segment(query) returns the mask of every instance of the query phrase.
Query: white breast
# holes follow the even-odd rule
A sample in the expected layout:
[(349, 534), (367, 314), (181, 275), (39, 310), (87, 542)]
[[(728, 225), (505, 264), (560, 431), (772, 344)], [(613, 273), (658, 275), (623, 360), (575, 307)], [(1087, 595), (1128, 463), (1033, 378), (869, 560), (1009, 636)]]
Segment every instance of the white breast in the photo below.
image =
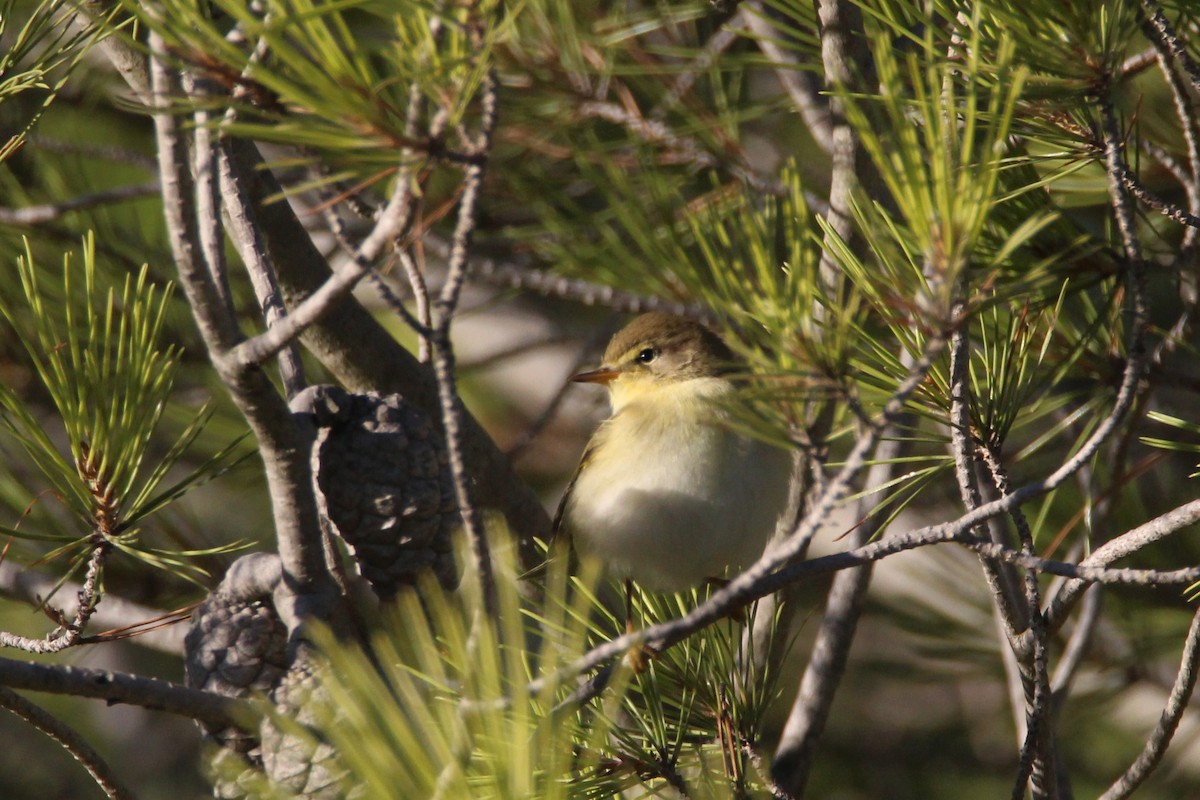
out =
[[(717, 409), (698, 395), (694, 385), (667, 404), (656, 398), (654, 414), (642, 402), (629, 402), (598, 431), (591, 456), (578, 477), (564, 513), (566, 526), (582, 555), (600, 559), (612, 576), (632, 578), (649, 590), (677, 590), (723, 574), (727, 567), (743, 567), (760, 557), (785, 501), (789, 460), (782, 450), (738, 436), (721, 425)], [(710, 396), (733, 390), (726, 380), (704, 379)], [(633, 445), (611, 447), (614, 441)]]

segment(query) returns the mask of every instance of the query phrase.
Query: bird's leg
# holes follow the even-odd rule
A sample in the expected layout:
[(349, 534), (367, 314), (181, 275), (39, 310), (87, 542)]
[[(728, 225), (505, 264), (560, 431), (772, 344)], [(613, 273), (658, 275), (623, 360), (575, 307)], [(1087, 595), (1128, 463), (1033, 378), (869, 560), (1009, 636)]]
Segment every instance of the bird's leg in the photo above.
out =
[[(645, 670), (647, 662), (656, 655), (657, 651), (647, 645), (640, 645), (630, 649), (627, 654), (628, 661), (631, 668), (637, 675)], [(625, 582), (626, 606), (626, 634), (632, 634), (635, 630), (633, 619), (633, 585), (632, 580), (627, 578)]]
[(633, 619), (633, 586), (631, 578), (625, 578), (625, 585), (626, 615), (626, 634), (634, 632)]

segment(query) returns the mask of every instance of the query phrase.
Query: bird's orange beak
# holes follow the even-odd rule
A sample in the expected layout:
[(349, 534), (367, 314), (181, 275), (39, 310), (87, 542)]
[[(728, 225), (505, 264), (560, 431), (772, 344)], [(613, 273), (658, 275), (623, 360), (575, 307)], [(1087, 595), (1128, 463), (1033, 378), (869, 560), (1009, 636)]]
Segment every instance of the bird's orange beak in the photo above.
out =
[(620, 370), (611, 368), (602, 367), (597, 369), (577, 374), (570, 379), (573, 382), (607, 384), (616, 378), (621, 374)]

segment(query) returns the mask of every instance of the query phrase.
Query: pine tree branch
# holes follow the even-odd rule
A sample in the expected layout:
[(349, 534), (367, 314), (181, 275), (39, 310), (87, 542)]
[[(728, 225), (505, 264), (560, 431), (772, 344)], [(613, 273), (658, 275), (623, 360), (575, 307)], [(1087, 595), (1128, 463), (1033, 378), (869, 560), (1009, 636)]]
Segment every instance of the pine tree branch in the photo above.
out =
[(1192, 228), (1200, 228), (1200, 217), (1158, 196), (1144, 186), (1132, 171), (1125, 169), (1120, 176), (1125, 187), (1138, 199), (1147, 206), (1173, 221)]
[[(860, 187), (870, 199), (878, 201), (884, 199), (885, 189), (877, 169), (860, 145), (859, 138), (846, 116), (846, 101), (834, 93), (829, 100), (831, 170), (828, 209), (825, 216), (829, 229), (825, 237), (820, 267), (822, 279), (831, 297), (840, 296), (832, 289), (845, 279), (833, 258), (835, 239), (848, 243), (853, 242), (856, 234), (851, 213), (851, 193)], [(861, 9), (849, 0), (815, 0), (820, 27), (821, 55), (827, 89), (842, 92), (875, 91), (875, 67), (866, 39)]]
[(1157, 61), (1157, 48), (1150, 47), (1125, 59), (1118, 70), (1119, 80), (1129, 80), (1147, 69)]
[[(1148, 20), (1143, 20), (1143, 27), (1153, 44), (1160, 70), (1169, 89), (1187, 150), (1190, 174), (1179, 178), (1187, 196), (1190, 214), (1194, 217), (1200, 217), (1200, 123), (1197, 119), (1196, 107), (1190, 92), (1179, 72), (1164, 41), (1155, 35)], [(1195, 249), (1200, 236), (1200, 231), (1194, 226), (1189, 226), (1184, 235), (1176, 262), (1176, 266), (1189, 263), (1195, 256)], [(1191, 292), (1196, 292), (1193, 278)]]
[(667, 94), (658, 103), (651, 113), (650, 118), (654, 120), (663, 120), (669, 111), (679, 106), (690, 93), (701, 75), (707, 71), (719, 60), (721, 55), (735, 43), (743, 32), (740, 28), (745, 20), (743, 10), (739, 9), (721, 24), (719, 28), (713, 32), (686, 69), (675, 76)]
[[(1008, 512), (1015, 496), (1026, 500), (1037, 495), (1030, 492), (1031, 483), (954, 520), (890, 536), (855, 549), (804, 561), (748, 579), (749, 570), (712, 594), (707, 600), (685, 616), (628, 633), (596, 647), (559, 672), (531, 682), (527, 690), (534, 693), (542, 691), (550, 683), (560, 683), (571, 676), (582, 674), (626, 653), (632, 648), (647, 644), (660, 651), (727, 616), (730, 610), (768, 595), (798, 581), (872, 563), (902, 552), (941, 544), (956, 543), (989, 557), (1029, 569), (1090, 583), (1160, 587), (1185, 586), (1200, 579), (1200, 567), (1169, 570), (1115, 568), (1042, 559), (1005, 546), (972, 538), (969, 531), (981, 521)], [(753, 568), (770, 561), (768, 556)]]
[(77, 761), (84, 767), (100, 789), (112, 800), (133, 800), (134, 795), (115, 774), (109, 766), (79, 733), (65, 723), (11, 690), (0, 686), (0, 707), (5, 708), (57, 742)]
[[(1059, 780), (1052, 728), (1049, 723), (1052, 699), (1049, 683), (1047, 637), (1047, 626), (1041, 610), (1040, 589), (1036, 572), (1026, 569), (1024, 583), (1028, 631), (1033, 643), (1032, 652), (1026, 657), (1017, 654), (1025, 698), (1026, 734), (1020, 748), (1017, 773), (1011, 796), (1015, 800), (1024, 800), (1027, 786), (1034, 800), (1055, 796)], [(984, 446), (980, 452), (994, 487), (1002, 498), (1010, 493), (1009, 478), (995, 446)], [(1035, 552), (1032, 531), (1022, 510), (1018, 505), (1008, 513), (1017, 530), (1021, 553), (1032, 556)]]
[[(0, 562), (0, 593), (23, 600), (34, 606), (40, 606), (56, 587), (58, 582), (53, 578), (19, 566), (9, 561)], [(105, 628), (124, 628), (148, 620), (160, 618), (164, 612), (115, 596), (110, 592), (106, 592), (102, 603), (97, 604), (91, 619), (92, 624)], [(168, 625), (139, 634), (134, 641), (140, 645), (152, 648), (168, 654), (177, 655), (182, 652), (184, 631), (183, 627), (178, 625)], [(58, 589), (66, 595), (77, 595), (83, 589), (80, 584), (68, 581)]]
[[(277, 272), (270, 258), (270, 252), (263, 238), (261, 225), (242, 176), (232, 164), (230, 142), (222, 142), (219, 160), (222, 199), (231, 237), (249, 277), (267, 328), (276, 327), (287, 314), (277, 279)], [(297, 344), (293, 341), (282, 348), (279, 354), (279, 367), (287, 398), (292, 399), (307, 386)]]
[(1094, 586), (1091, 591), (1085, 594), (1080, 612), (1077, 618), (1073, 629), (1060, 657), (1051, 680), (1051, 689), (1055, 697), (1056, 707), (1060, 707), (1068, 693), (1073, 679), (1083, 662), (1089, 648), (1099, 620), (1103, 594), (1100, 586)]
[(436, 303), (437, 321), (431, 339), (433, 364), (437, 380), (448, 455), (459, 509), (469, 540), (485, 608), (491, 614), (497, 613), (495, 577), (483, 522), (475, 503), (463, 446), (463, 409), (456, 385), (454, 352), (450, 332), (467, 271), (471, 235), (476, 225), (477, 206), (493, 135), (497, 109), (497, 79), (493, 69), (488, 69), (481, 91), (481, 112), (480, 133), (475, 148), (480, 160), (467, 168), (447, 268), (447, 278)]
[[(624, 313), (638, 314), (650, 311), (661, 311), (686, 317), (709, 323), (716, 321), (716, 315), (706, 306), (665, 300), (661, 297), (641, 295), (582, 280), (567, 278), (542, 270), (510, 262), (503, 262), (493, 259), (476, 257), (471, 262), (470, 275), (473, 280), (507, 288), (533, 292), (540, 295), (579, 302), (587, 306), (600, 306)], [(449, 252), (449, 246), (435, 237), (428, 237), (425, 244), (436, 254), (446, 256)]]
[(617, 103), (597, 100), (586, 100), (577, 107), (576, 114), (584, 119), (599, 118), (623, 127), (640, 140), (664, 148), (669, 163), (685, 164), (697, 169), (708, 170), (728, 169), (732, 175), (757, 191), (776, 196), (785, 194), (785, 187), (776, 179), (764, 176), (754, 170), (741, 157), (730, 164), (704, 147), (693, 137), (682, 135), (665, 123), (645, 116), (635, 109), (631, 110)]
[[(422, 266), (417, 263), (403, 245), (397, 241), (393, 247), (408, 280), (416, 310), (414, 330), (418, 332), (418, 360), (422, 363), (428, 363), (432, 356), (429, 332), (432, 328), (431, 300)], [(426, 113), (427, 101), (419, 81), (413, 81), (409, 87), (405, 126), (405, 135), (414, 140), (418, 135), (421, 117)], [(447, 115), (438, 112), (430, 123), (428, 135), (429, 140), (440, 138), (448, 121)], [(431, 41), (436, 48), (444, 37), (444, 26), (437, 16), (430, 18), (429, 24)], [(403, 159), (398, 180), (406, 184), (412, 180), (409, 159)]]
[[(770, 772), (775, 791), (791, 796), (803, 796), (820, 739), (823, 733), (839, 686), (845, 671), (872, 575), (871, 565), (838, 571), (829, 592), (819, 630), (796, 696), (776, 748)], [(882, 514), (870, 514), (872, 497), (893, 479), (896, 460), (902, 448), (902, 442), (885, 433), (877, 449), (853, 517), (864, 521), (853, 530), (850, 541), (851, 550), (863, 546), (876, 537), (887, 517)]]
[[(132, 148), (96, 143), (63, 140), (44, 136), (29, 136), (26, 140), (28, 146), (42, 152), (82, 156), (93, 159), (101, 159), (136, 166), (152, 173), (156, 173), (157, 163), (155, 158)], [(156, 181), (154, 194), (159, 193)], [(99, 46), (104, 47), (103, 40)]]
[(252, 711), (250, 704), (244, 701), (190, 688), (163, 680), (106, 670), (18, 661), (0, 657), (0, 685), (15, 689), (100, 699), (111, 705), (116, 703), (127, 704), (187, 717), (216, 728), (239, 727)]
[(1193, 59), (1165, 16), (1159, 3), (1154, 0), (1142, 0), (1142, 6), (1148, 18), (1149, 30), (1152, 40), (1183, 68), (1195, 90), (1200, 92), (1200, 65)]
[(1195, 687), (1200, 659), (1200, 608), (1194, 615), (1182, 650), (1181, 663), (1167, 701), (1159, 720), (1138, 757), (1123, 775), (1101, 796), (1098, 800), (1126, 800), (1156, 769), (1169, 746)]
[(157, 181), (148, 183), (125, 186), (81, 195), (59, 202), (15, 208), (0, 207), (0, 225), (27, 226), (41, 225), (57, 219), (70, 212), (89, 209), (158, 195), (160, 190)]
[[(269, 328), (277, 325), (287, 313), (276, 278), (277, 271), (270, 258), (245, 181), (233, 166), (230, 143), (223, 136), (216, 151), (220, 178), (219, 190), (231, 237), (251, 281), (264, 321)], [(290, 400), (298, 395), (307, 386), (297, 344), (293, 340), (279, 351), (279, 368), (286, 396)], [(233, 100), (241, 99), (245, 92), (244, 81), (249, 79), (252, 68), (262, 63), (269, 53), (269, 39), (263, 35), (255, 44), (241, 73), (242, 81), (236, 83), (232, 92)], [(221, 130), (225, 129), (238, 118), (238, 105), (230, 103), (221, 121)], [(225, 37), (232, 42), (243, 38), (240, 23)], [(263, 15), (262, 23), (265, 27), (272, 19), (268, 10)]]
[[(977, 450), (970, 424), (970, 402), (968, 378), (969, 336), (967, 325), (957, 328), (952, 336), (950, 347), (950, 442), (961, 501), (965, 510), (971, 511), (983, 505), (975, 470)], [(1018, 635), (1028, 624), (1026, 615), (1020, 611), (1013, 574), (999, 565), (985, 559), (980, 562), (1006, 640), (1011, 647), (1018, 639)], [(981, 540), (994, 536), (988, 526), (982, 524), (974, 533)], [(965, 304), (960, 302), (955, 305), (960, 315), (965, 308)]]
[[(401, 394), (435, 419), (439, 417), (440, 404), (432, 371), (407, 352), (359, 303), (349, 298), (308, 329), (302, 338), (305, 345), (349, 391), (375, 391)], [(254, 144), (236, 139), (229, 144), (233, 169), (246, 183), (270, 260), (277, 267), (277, 279), (286, 304), (291, 308), (324, 284), (329, 275), (328, 265), (287, 203), (269, 203), (281, 190), (272, 173), (265, 168)], [(511, 528), (523, 537), (549, 538), (550, 519), (537, 496), (530, 490), (479, 424), (468, 415), (466, 445), (477, 471), (475, 487), (479, 504), (503, 511)]]
[[(396, 254), (408, 280), (416, 310), (415, 317), (409, 324), (417, 331), (428, 330), (432, 328), (431, 300), (426, 280), (422, 269), (407, 251), (397, 245)], [(418, 360), (427, 364), (431, 357), (429, 338), (427, 335), (419, 335)], [(380, 279), (379, 284), (384, 283)]]
[(212, 93), (207, 80), (185, 76), (184, 85), (197, 108), (194, 115), (195, 129), (193, 135), (194, 174), (199, 241), (204, 263), (208, 270), (210, 283), (225, 309), (223, 314), (236, 320), (236, 314), (228, 279), (228, 267), (225, 255), (225, 237), (221, 210), (222, 206), (218, 165), (219, 143), (215, 140), (211, 126), (215, 114), (205, 109)]
[[(1200, 521), (1200, 499), (1184, 504), (1108, 541), (1080, 562), (1080, 567), (1104, 567), (1176, 532)], [(1090, 587), (1088, 582), (1079, 579), (1066, 582), (1050, 600), (1045, 611), (1048, 623), (1053, 630), (1059, 627), (1082, 595)]]
[[(231, 308), (224, 302), (206, 258), (196, 216), (195, 187), (187, 168), (187, 150), (167, 99), (177, 86), (166, 65), (165, 43), (157, 33), (150, 33), (152, 103), (167, 226), (178, 273), (206, 347), (222, 381), (253, 430), (258, 441), (270, 491), (278, 548), (295, 593), (296, 608), (280, 611), (296, 617), (288, 620), (290, 626), (310, 614), (326, 619), (337, 592), (327, 568), (313, 490), (308, 456), (314, 431), (291, 413), (255, 361), (247, 362), (237, 356), (236, 346), (241, 335)], [(210, 170), (201, 174), (206, 191), (215, 191), (216, 174)]]
[(40, 639), (22, 636), (0, 630), (0, 646), (13, 648), (36, 654), (56, 653), (79, 644), (89, 622), (93, 615), (100, 600), (99, 588), (102, 566), (111, 546), (98, 529), (91, 537), (91, 550), (88, 556), (84, 581), (78, 588), (76, 594), (76, 611), (72, 621), (60, 620), (58, 629)]
[(833, 126), (828, 100), (821, 97), (816, 78), (778, 38), (780, 33), (769, 20), (770, 10), (759, 0), (747, 0), (739, 10), (762, 53), (773, 62), (776, 75), (817, 145), (828, 155), (834, 151)]

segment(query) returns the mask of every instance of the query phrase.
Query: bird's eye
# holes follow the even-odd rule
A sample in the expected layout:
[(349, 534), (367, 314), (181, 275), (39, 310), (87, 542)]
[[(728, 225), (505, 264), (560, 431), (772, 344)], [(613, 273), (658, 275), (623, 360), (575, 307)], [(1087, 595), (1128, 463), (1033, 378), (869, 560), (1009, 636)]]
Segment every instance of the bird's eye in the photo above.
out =
[(636, 358), (637, 361), (644, 364), (652, 362), (657, 357), (657, 351), (653, 348), (646, 348), (639, 352)]

